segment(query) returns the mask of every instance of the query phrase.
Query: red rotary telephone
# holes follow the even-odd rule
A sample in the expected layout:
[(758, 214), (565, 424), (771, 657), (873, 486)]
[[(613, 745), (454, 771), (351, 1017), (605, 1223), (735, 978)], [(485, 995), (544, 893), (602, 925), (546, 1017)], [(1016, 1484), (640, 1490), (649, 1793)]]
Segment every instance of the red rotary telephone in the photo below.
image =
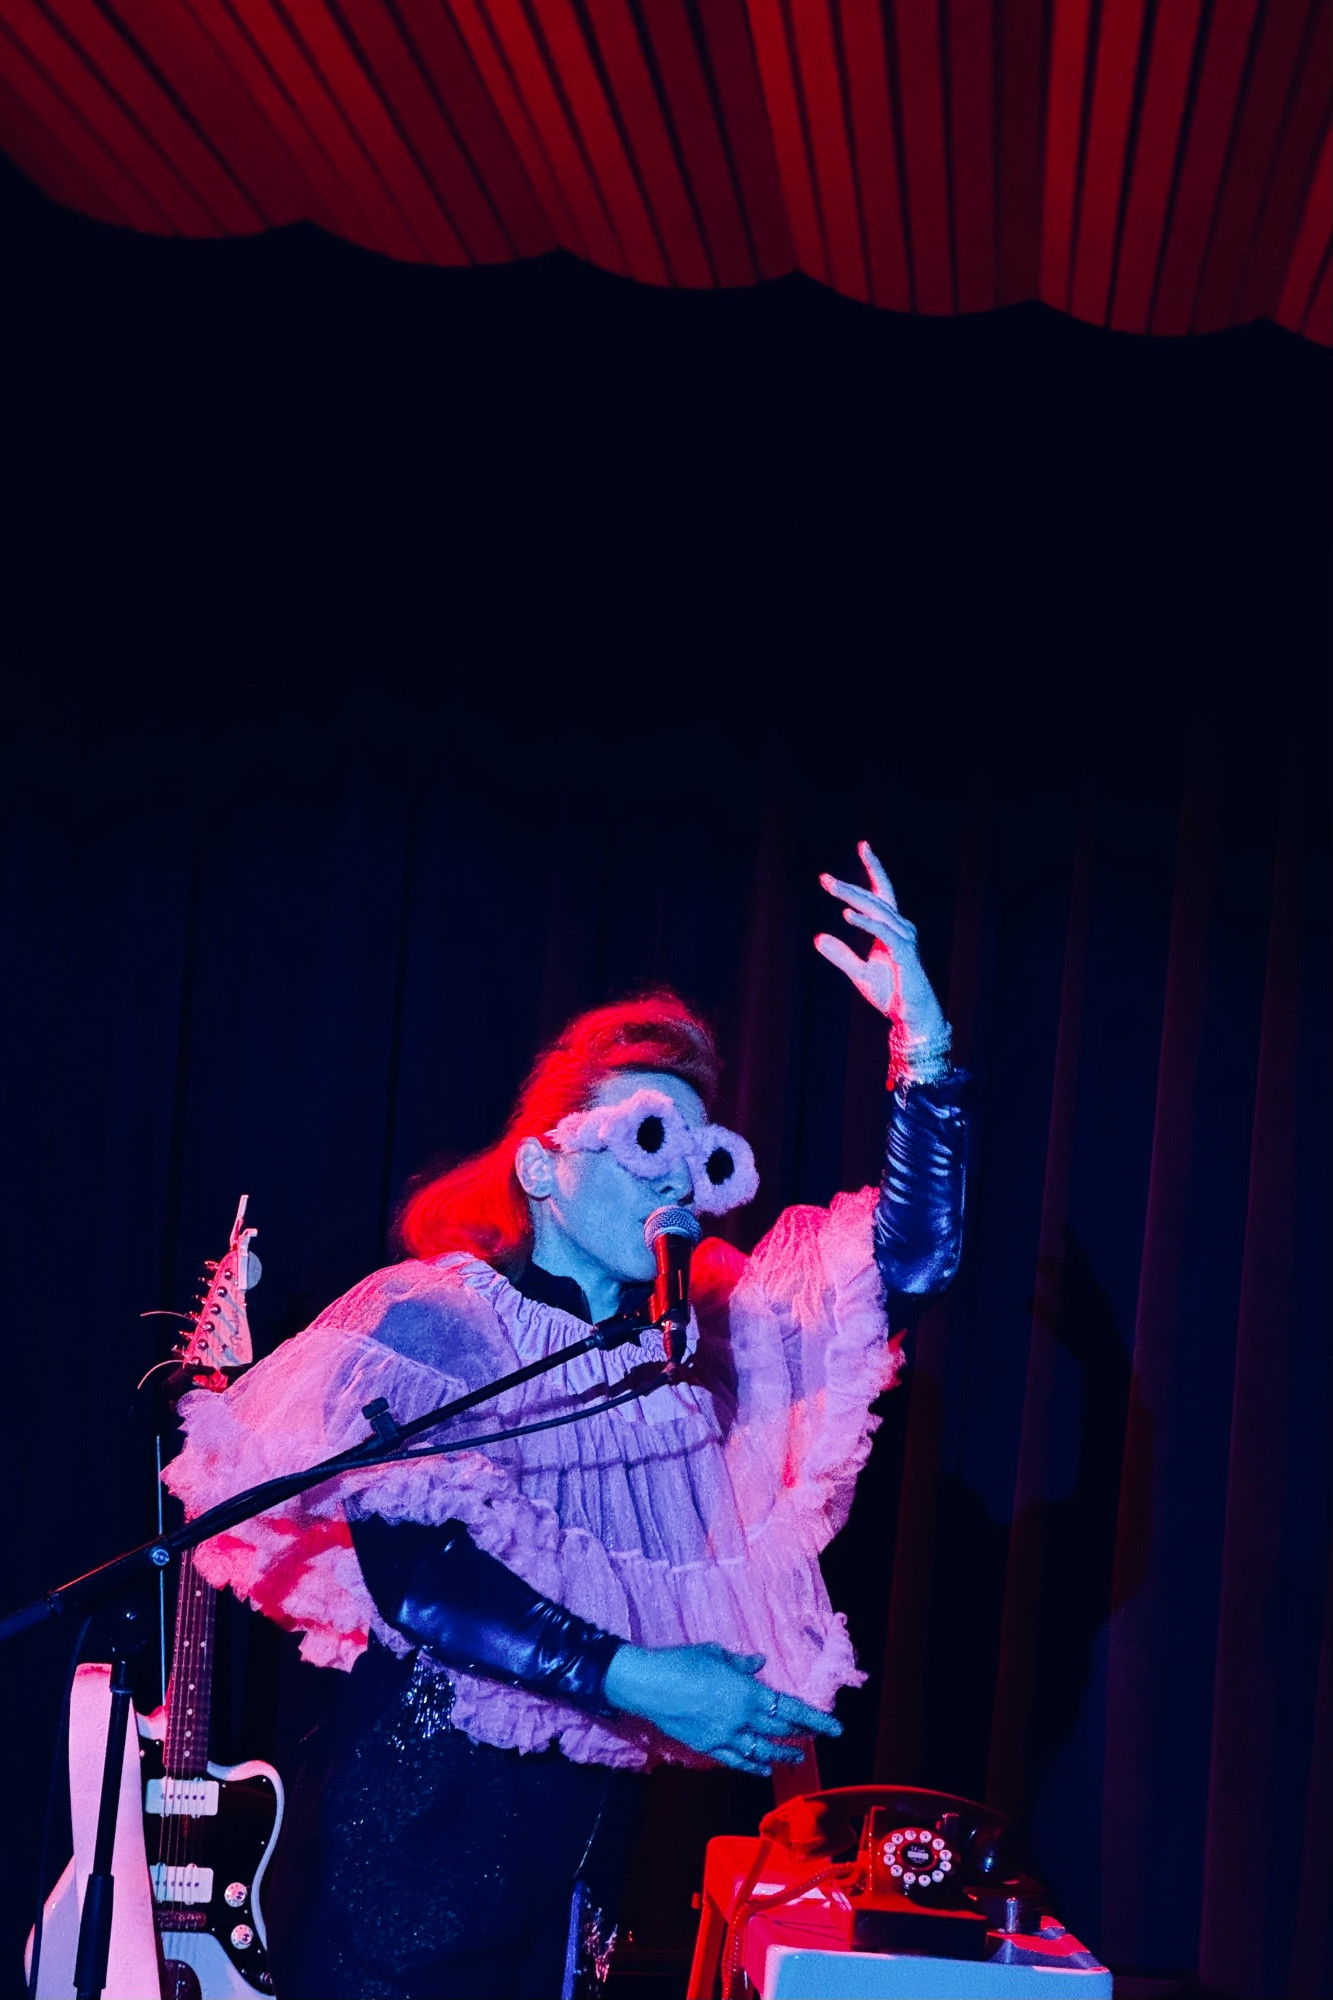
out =
[(705, 2000), (720, 1969), (723, 2000), (738, 1990), (746, 1924), (762, 1911), (793, 1902), (819, 1887), (838, 1892), (848, 1912), (844, 1941), (847, 1949), (978, 1960), (986, 1955), (991, 1930), (1037, 1931), (1046, 1897), (1042, 1885), (1019, 1871), (1020, 1854), (1014, 1828), (1004, 1817), (982, 1803), (950, 1794), (896, 1786), (874, 1785), (818, 1791), (792, 1798), (762, 1819), (757, 1841), (719, 1840), (709, 1845), (718, 1851), (713, 1882), (705, 1881), (700, 1937), (690, 1982), (691, 2000)]
[(1016, 1837), (1007, 1819), (983, 1804), (950, 1794), (905, 1787), (871, 1786), (830, 1790), (790, 1800), (760, 1821), (760, 1840), (777, 1841), (796, 1859), (817, 1867), (821, 1859), (848, 1858), (841, 1884), (851, 1903), (847, 1946), (860, 1951), (900, 1951), (955, 1958), (981, 1958), (990, 1927), (1007, 1914), (1040, 1920), (1041, 1885), (1016, 1872)]

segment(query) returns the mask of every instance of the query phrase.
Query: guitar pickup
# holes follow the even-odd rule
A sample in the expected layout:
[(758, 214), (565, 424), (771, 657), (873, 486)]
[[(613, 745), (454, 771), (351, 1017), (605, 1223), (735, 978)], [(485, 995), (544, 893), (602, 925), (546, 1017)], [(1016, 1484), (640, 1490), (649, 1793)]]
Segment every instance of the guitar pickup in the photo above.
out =
[(191, 1864), (158, 1864), (153, 1865), (150, 1870), (155, 1898), (160, 1903), (191, 1905), (210, 1902), (213, 1893), (214, 1873), (212, 1868)]
[(219, 1809), (219, 1781), (214, 1779), (169, 1776), (148, 1780), (145, 1789), (144, 1813), (167, 1817), (176, 1816), (195, 1818), (216, 1816)]

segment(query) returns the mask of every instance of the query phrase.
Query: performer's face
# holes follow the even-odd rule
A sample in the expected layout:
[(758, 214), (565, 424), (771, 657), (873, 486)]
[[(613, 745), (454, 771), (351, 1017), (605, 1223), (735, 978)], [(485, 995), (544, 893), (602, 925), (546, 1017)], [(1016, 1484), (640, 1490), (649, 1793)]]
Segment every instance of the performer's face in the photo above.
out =
[[(589, 1263), (618, 1283), (650, 1280), (655, 1274), (655, 1257), (644, 1241), (643, 1226), (649, 1214), (664, 1203), (688, 1203), (693, 1199), (690, 1167), (682, 1161), (664, 1165), (660, 1176), (644, 1177), (621, 1165), (609, 1150), (547, 1153), (542, 1163), (550, 1189), (533, 1206), (538, 1235), (538, 1262), (544, 1238), (549, 1249), (552, 1236), (575, 1253), (578, 1264)], [(691, 1127), (706, 1123), (705, 1107), (697, 1092), (686, 1082), (668, 1073), (623, 1071), (604, 1079), (593, 1096), (597, 1105), (615, 1104), (646, 1088), (667, 1093)]]

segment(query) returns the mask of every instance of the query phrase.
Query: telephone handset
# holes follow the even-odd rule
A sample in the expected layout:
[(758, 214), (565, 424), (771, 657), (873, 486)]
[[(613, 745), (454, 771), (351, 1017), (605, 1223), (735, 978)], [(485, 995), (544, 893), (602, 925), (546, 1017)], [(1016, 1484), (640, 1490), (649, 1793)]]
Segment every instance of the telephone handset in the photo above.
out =
[(903, 1827), (927, 1820), (932, 1825), (946, 1817), (973, 1876), (986, 1883), (1005, 1873), (1005, 1863), (1015, 1855), (1016, 1841), (1011, 1823), (985, 1804), (947, 1793), (900, 1786), (872, 1785), (831, 1789), (797, 1796), (770, 1812), (759, 1823), (760, 1838), (775, 1840), (799, 1857), (851, 1857), (862, 1844), (864, 1824), (871, 1812), (887, 1813)]
[[(760, 1821), (760, 1851), (733, 1907), (728, 1972), (738, 1967), (740, 1935), (748, 1918), (763, 1907), (792, 1900), (818, 1883), (841, 1892), (849, 1912), (847, 1944), (850, 1949), (970, 1959), (987, 1956), (989, 1932), (1038, 1930), (1046, 1896), (1042, 1885), (1023, 1872), (1016, 1832), (1004, 1817), (982, 1803), (946, 1793), (890, 1785), (830, 1789), (793, 1798)], [(789, 1875), (794, 1879), (775, 1895), (754, 1893), (761, 1876)]]

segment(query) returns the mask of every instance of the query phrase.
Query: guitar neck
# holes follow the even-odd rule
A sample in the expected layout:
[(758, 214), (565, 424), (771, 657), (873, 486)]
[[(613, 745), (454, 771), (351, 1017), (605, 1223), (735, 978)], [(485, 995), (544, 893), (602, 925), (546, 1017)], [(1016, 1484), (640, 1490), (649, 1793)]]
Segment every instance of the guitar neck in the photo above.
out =
[(164, 1769), (169, 1776), (186, 1777), (206, 1775), (210, 1729), (216, 1593), (196, 1571), (191, 1551), (181, 1556), (171, 1672), (167, 1695)]

